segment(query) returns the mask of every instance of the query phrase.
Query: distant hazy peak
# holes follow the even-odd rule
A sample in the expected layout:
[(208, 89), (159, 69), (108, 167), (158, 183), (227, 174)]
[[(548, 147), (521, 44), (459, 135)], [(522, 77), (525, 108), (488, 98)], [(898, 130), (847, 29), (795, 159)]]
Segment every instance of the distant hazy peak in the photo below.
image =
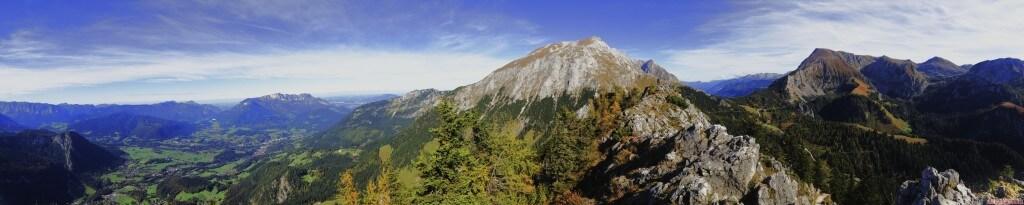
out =
[(330, 103), (326, 100), (314, 97), (311, 95), (306, 93), (300, 94), (289, 94), (275, 93), (273, 94), (267, 95), (256, 98), (249, 98), (242, 101), (241, 105), (248, 105), (256, 103), (285, 103), (292, 104), (315, 105), (329, 105)]
[(955, 66), (956, 64), (944, 58), (937, 56), (935, 56), (931, 58), (922, 63), (923, 64), (950, 64)]
[(941, 78), (959, 75), (966, 73), (968, 69), (963, 66), (956, 65), (956, 64), (946, 59), (937, 56), (927, 60), (919, 65), (918, 70), (919, 71), (930, 78)]

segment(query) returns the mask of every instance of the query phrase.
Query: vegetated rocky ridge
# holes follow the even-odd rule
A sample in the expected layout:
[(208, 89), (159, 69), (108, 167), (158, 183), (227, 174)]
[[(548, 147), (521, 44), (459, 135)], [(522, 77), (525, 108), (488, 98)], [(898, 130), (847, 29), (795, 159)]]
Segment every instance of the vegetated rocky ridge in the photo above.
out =
[[(119, 113), (81, 120), (68, 125), (67, 130), (79, 132), (90, 138), (95, 140), (102, 137), (111, 137), (108, 140), (120, 141), (132, 137), (149, 140), (160, 140), (178, 137), (187, 137), (200, 128), (192, 124), (148, 116), (142, 115)], [(110, 141), (107, 141), (103, 144), (114, 143)]]
[(686, 85), (700, 90), (710, 94), (727, 98), (744, 96), (767, 87), (773, 82), (783, 76), (783, 74), (771, 73), (757, 73), (729, 79), (718, 80), (703, 82), (699, 81), (695, 82), (682, 82)]
[(924, 91), (928, 84), (928, 80), (926, 76), (917, 71), (917, 64), (909, 60), (898, 60), (884, 56), (879, 58), (873, 63), (866, 66), (861, 71), (878, 91), (886, 95), (898, 98), (906, 99), (917, 95)]
[(6, 116), (2, 115), (0, 115), (0, 132), (4, 131), (13, 132), (19, 131), (25, 128), (23, 126)]
[[(604, 193), (609, 196), (622, 196), (619, 202), (634, 203), (707, 204), (728, 203), (787, 204), (820, 204), (830, 201), (828, 194), (822, 193), (811, 185), (800, 182), (788, 174), (788, 168), (770, 157), (762, 155), (754, 136), (731, 136), (723, 126), (711, 124), (704, 113), (692, 106), (684, 108), (669, 103), (664, 99), (677, 93), (660, 92), (646, 97), (639, 103), (623, 112), (628, 118), (626, 124), (632, 128), (634, 137), (620, 141), (611, 146), (611, 156), (622, 159), (605, 159), (604, 167), (596, 167), (611, 184)], [(663, 89), (672, 90), (673, 86), (664, 86)]]
[(185, 102), (168, 101), (160, 103), (144, 105), (127, 105), (107, 104), (93, 105), (71, 104), (53, 104), (22, 102), (0, 102), (0, 113), (29, 128), (37, 128), (58, 123), (70, 123), (79, 120), (117, 113), (137, 114), (179, 121), (191, 122), (211, 117), (220, 112), (220, 108), (210, 105), (199, 104), (191, 101)]
[[(941, 57), (934, 57), (920, 64), (907, 60), (898, 60), (886, 56), (876, 57), (818, 48), (793, 71), (772, 84), (769, 93), (782, 91), (790, 102), (806, 102), (828, 94), (854, 94), (869, 95), (876, 93), (895, 98), (908, 99), (919, 96), (927, 91), (932, 84), (948, 84), (947, 82), (971, 76), (978, 76), (994, 84), (1001, 84), (1013, 86), (1024, 86), (1024, 61), (1012, 58), (1004, 58), (986, 61), (973, 65), (959, 66)], [(969, 72), (965, 67), (970, 66)]]
[(950, 61), (946, 59), (937, 56), (923, 62), (919, 65), (917, 70), (930, 78), (941, 78), (952, 77), (960, 75), (967, 73), (970, 66), (963, 66), (957, 65)]
[(120, 164), (123, 160), (103, 148), (91, 143), (75, 132), (59, 133), (42, 130), (28, 130), (17, 133), (0, 133), (0, 204), (67, 204), (79, 197), (84, 195), (85, 189), (82, 183), (82, 174), (86, 174), (104, 170)]
[(999, 59), (984, 61), (974, 65), (967, 74), (976, 75), (995, 83), (1024, 86), (1024, 61), (1013, 58), (1001, 58)]

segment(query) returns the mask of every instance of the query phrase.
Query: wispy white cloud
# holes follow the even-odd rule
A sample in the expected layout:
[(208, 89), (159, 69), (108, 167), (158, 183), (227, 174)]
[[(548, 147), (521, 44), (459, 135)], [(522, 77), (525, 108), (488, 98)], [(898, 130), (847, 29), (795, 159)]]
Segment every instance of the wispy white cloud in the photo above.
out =
[[(45, 29), (23, 29), (0, 38), (0, 100), (25, 99), (43, 99), (56, 102), (84, 102), (79, 99), (67, 99), (55, 94), (72, 90), (112, 96), (88, 97), (88, 102), (155, 100), (107, 92), (123, 84), (163, 86), (150, 93), (140, 90), (133, 91), (150, 96), (161, 96), (168, 93), (180, 93), (179, 98), (200, 100), (225, 97), (229, 93), (197, 94), (193, 87), (180, 85), (192, 83), (208, 83), (246, 95), (285, 91), (292, 92), (312, 92), (403, 91), (426, 88), (450, 89), (474, 82), (510, 60), (503, 54), (513, 47), (533, 46), (543, 41), (543, 37), (535, 35), (537, 26), (525, 21), (499, 14), (461, 9), (459, 1), (425, 2), (305, 0), (286, 1), (268, 0), (217, 1), (198, 0), (160, 0), (120, 5), (137, 11), (121, 13), (126, 16), (102, 16), (75, 26), (47, 29), (46, 25), (34, 25)], [(279, 84), (266, 86), (222, 85), (237, 82), (249, 83), (264, 80)]]
[(699, 30), (717, 41), (695, 48), (665, 50), (663, 54), (668, 56), (667, 64), (682, 80), (707, 80), (761, 72), (787, 72), (794, 69), (814, 48), (827, 48), (869, 55), (886, 55), (920, 62), (934, 56), (940, 56), (962, 64), (968, 64), (1001, 57), (1024, 57), (1024, 41), (1020, 40), (1024, 29), (1024, 1), (962, 1), (958, 0), (944, 1), (913, 0), (909, 1), (809, 1), (791, 2), (763, 1), (740, 4), (745, 10), (722, 18), (707, 24)]
[[(224, 53), (205, 55), (176, 54), (167, 52), (139, 53), (116, 56), (110, 60), (133, 59), (113, 65), (103, 63), (103, 57), (81, 61), (81, 65), (46, 68), (0, 65), (0, 74), (4, 80), (0, 81), (0, 95), (18, 95), (65, 87), (87, 86), (121, 82), (150, 82), (191, 81), (217, 79), (255, 79), (282, 78), (299, 80), (306, 79), (333, 79), (344, 80), (335, 91), (348, 91), (347, 86), (364, 88), (371, 87), (380, 90), (406, 90), (418, 88), (436, 88), (449, 89), (472, 82), (486, 75), (489, 71), (502, 65), (508, 60), (479, 54), (447, 52), (410, 52), (338, 47), (329, 49), (298, 51), (281, 50), (250, 54), (234, 53)], [(318, 91), (332, 91), (332, 89), (317, 88)]]

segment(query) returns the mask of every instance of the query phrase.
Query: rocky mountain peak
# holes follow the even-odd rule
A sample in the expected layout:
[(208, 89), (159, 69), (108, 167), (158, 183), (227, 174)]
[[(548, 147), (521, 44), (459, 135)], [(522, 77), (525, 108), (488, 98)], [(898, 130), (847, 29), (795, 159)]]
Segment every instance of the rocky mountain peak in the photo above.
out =
[(289, 94), (275, 93), (269, 95), (263, 96), (258, 99), (263, 100), (267, 100), (290, 101), (305, 101), (318, 102), (322, 101), (322, 102), (326, 103), (327, 101), (314, 97), (310, 94), (306, 93), (298, 94)]
[(871, 56), (863, 55), (859, 55), (842, 51), (837, 51), (824, 48), (816, 48), (809, 57), (804, 60), (799, 67), (815, 66), (813, 64), (841, 66), (851, 68), (857, 70), (875, 61), (878, 58)]
[(641, 65), (640, 69), (644, 72), (654, 76), (660, 80), (667, 82), (678, 82), (677, 78), (655, 62), (654, 60), (649, 60), (645, 61), (638, 61)]
[(862, 55), (858, 55), (841, 51), (834, 51), (829, 49), (819, 48), (813, 51), (800, 65), (797, 69), (773, 84), (779, 84), (788, 94), (791, 101), (802, 101), (808, 98), (824, 95), (828, 93), (847, 92), (855, 92), (864, 94), (874, 92), (864, 76), (860, 71), (864, 67), (876, 61), (877, 57)]
[[(672, 75), (666, 72), (659, 66), (632, 59), (624, 52), (612, 48), (598, 37), (590, 37), (579, 41), (559, 42), (543, 46), (533, 51), (524, 57), (513, 61), (496, 70), (479, 82), (461, 88), (454, 98), (461, 103), (459, 107), (467, 107), (473, 105), (485, 95), (497, 94), (505, 98), (516, 100), (533, 100), (570, 94), (578, 94), (585, 90), (595, 90), (612, 89), (616, 86), (626, 88), (632, 87), (643, 79), (657, 80), (657, 76), (666, 79), (676, 79)], [(653, 73), (649, 74), (642, 69), (643, 65), (647, 65)]]
[(333, 106), (326, 100), (314, 97), (309, 94), (286, 94), (277, 93), (255, 98), (249, 98), (244, 100), (239, 104), (232, 108), (228, 113), (261, 112), (286, 113), (298, 113), (307, 112), (311, 110), (323, 108), (329, 108)]

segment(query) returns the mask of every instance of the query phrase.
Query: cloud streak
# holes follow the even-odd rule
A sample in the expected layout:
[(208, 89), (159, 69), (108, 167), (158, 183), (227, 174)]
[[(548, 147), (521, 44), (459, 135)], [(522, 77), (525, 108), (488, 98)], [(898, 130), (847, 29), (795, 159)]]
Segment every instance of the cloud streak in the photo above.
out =
[[(450, 89), (474, 82), (510, 60), (502, 55), (511, 48), (536, 45), (544, 39), (535, 35), (537, 26), (525, 21), (499, 14), (463, 9), (458, 1), (425, 2), (302, 0), (291, 1), (253, 0), (227, 2), (200, 0), (159, 0), (113, 5), (113, 9), (127, 8), (131, 10), (113, 15), (81, 16), (60, 16), (58, 11), (46, 17), (67, 20), (71, 18), (90, 19), (61, 27), (51, 27), (47, 24), (15, 25), (12, 32), (0, 37), (0, 88), (0, 100), (24, 99), (75, 100), (59, 97), (67, 90), (102, 93), (120, 88), (124, 84), (162, 86), (154, 89), (152, 95), (164, 93), (193, 93), (188, 83), (212, 83), (221, 88), (239, 88), (239, 94), (278, 92), (274, 86), (247, 87), (243, 85), (223, 85), (241, 81), (245, 84), (263, 80), (276, 83), (283, 90), (302, 92), (325, 92), (366, 90), (399, 91), (426, 88)], [(110, 96), (109, 101), (139, 101), (131, 96)], [(192, 99), (203, 100), (212, 96), (196, 94)], [(332, 87), (312, 87), (309, 81)]]
[[(0, 66), (0, 75), (6, 80), (0, 81), (0, 95), (18, 95), (65, 87), (87, 86), (130, 81), (163, 82), (232, 79), (260, 79), (277, 78), (306, 79), (333, 79), (346, 80), (353, 84), (363, 83), (384, 90), (408, 90), (410, 85), (425, 88), (433, 87), (449, 89), (472, 82), (486, 75), (491, 69), (499, 67), (509, 60), (484, 55), (449, 52), (415, 52), (376, 50), (361, 48), (342, 48), (296, 51), (282, 50), (256, 54), (225, 53), (205, 55), (197, 55), (162, 53), (143, 53), (116, 57), (112, 59), (133, 59), (136, 63), (126, 62), (114, 65), (92, 64), (46, 68), (31, 68), (8, 66)], [(82, 62), (103, 62), (102, 58)]]
[(886, 55), (896, 58), (903, 58), (921, 62), (933, 56), (940, 56), (962, 64), (971, 64), (984, 60), (1005, 57), (1022, 57), (1024, 44), (1019, 37), (1024, 31), (1024, 2), (1017, 1), (812, 1), (788, 2), (764, 1), (740, 4), (744, 11), (725, 16), (702, 27), (700, 31), (708, 37), (718, 39), (713, 43), (689, 49), (670, 49), (662, 52), (669, 58), (667, 63), (684, 80), (703, 80), (718, 79), (743, 74), (763, 72), (787, 72), (792, 70), (815, 48), (827, 48), (869, 55)]

